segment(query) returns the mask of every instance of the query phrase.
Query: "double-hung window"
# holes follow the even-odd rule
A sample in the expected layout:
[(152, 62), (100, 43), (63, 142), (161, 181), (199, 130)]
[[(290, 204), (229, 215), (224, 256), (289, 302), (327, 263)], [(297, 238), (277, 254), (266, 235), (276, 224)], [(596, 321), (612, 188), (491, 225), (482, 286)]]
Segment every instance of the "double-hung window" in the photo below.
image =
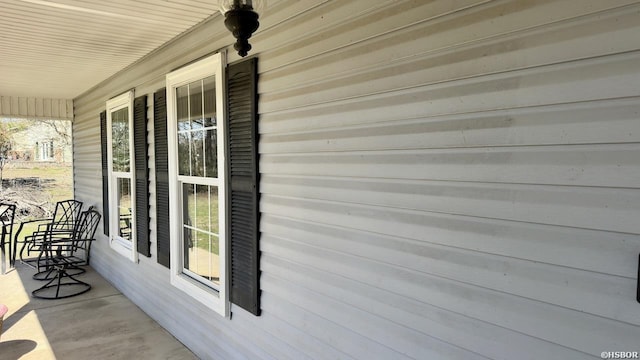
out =
[(169, 193), (171, 246), (171, 283), (222, 315), (227, 315), (228, 308), (227, 282), (225, 276), (226, 263), (225, 232), (226, 193), (225, 160), (224, 102), (223, 97), (224, 81), (223, 77), (224, 61), (222, 54), (216, 54), (168, 74), (166, 78)]
[(133, 91), (130, 91), (107, 101), (107, 143), (109, 204), (111, 204), (109, 218), (114, 220), (109, 222), (110, 244), (114, 250), (133, 261), (137, 261), (135, 221), (134, 211), (135, 207), (135, 183), (133, 179), (133, 169), (135, 168), (133, 152)]

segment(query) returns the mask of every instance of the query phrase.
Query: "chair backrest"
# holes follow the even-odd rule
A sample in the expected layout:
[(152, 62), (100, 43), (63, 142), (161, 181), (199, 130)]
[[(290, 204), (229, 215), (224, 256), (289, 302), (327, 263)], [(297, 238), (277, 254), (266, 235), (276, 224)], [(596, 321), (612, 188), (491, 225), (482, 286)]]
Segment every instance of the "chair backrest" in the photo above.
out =
[(4, 243), (7, 241), (11, 241), (11, 238), (13, 230), (13, 226), (16, 209), (16, 205), (12, 204), (4, 203), (0, 203), (0, 215), (1, 237), (2, 235), (1, 242)]
[(79, 219), (83, 203), (80, 201), (71, 199), (57, 202), (54, 212), (52, 226), (53, 229), (72, 229), (78, 224), (76, 224)]
[[(81, 213), (79, 218), (78, 223), (74, 231), (73, 240), (76, 246), (82, 247), (84, 245), (82, 243), (93, 240), (99, 223), (101, 218), (101, 214), (93, 207), (88, 210)], [(87, 246), (91, 246), (88, 243)]]

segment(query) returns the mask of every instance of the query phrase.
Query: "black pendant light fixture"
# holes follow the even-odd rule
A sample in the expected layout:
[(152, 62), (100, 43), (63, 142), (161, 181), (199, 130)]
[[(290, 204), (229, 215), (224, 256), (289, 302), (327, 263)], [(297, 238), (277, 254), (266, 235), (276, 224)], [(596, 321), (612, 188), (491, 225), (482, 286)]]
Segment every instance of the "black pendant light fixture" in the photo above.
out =
[(237, 40), (234, 47), (242, 57), (246, 56), (251, 48), (248, 40), (259, 27), (259, 12), (263, 9), (265, 0), (220, 0), (221, 11), (225, 17), (225, 25)]

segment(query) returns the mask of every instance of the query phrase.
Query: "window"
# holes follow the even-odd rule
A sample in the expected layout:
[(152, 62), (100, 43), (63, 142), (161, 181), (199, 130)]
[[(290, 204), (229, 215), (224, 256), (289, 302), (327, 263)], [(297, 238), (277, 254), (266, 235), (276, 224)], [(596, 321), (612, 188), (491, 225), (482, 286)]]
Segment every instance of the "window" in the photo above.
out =
[(45, 161), (49, 161), (54, 160), (54, 147), (53, 140), (46, 140), (48, 141), (44, 141), (39, 144), (39, 155), (40, 160)]
[(130, 91), (107, 101), (107, 122), (106, 126), (107, 142), (108, 190), (109, 218), (113, 220), (109, 222), (109, 241), (112, 248), (119, 253), (133, 261), (137, 261), (136, 241), (135, 237), (135, 182), (133, 178), (133, 172), (135, 168), (133, 152), (134, 147), (133, 138), (133, 92)]
[(170, 220), (171, 272), (171, 283), (189, 294), (222, 315), (227, 315), (228, 303), (226, 276), (225, 221), (226, 208), (225, 191), (225, 147), (223, 81), (224, 57), (220, 54), (216, 54), (167, 75), (167, 123)]
[[(167, 75), (167, 87), (157, 90), (153, 95), (157, 245), (157, 262), (171, 269), (171, 283), (224, 316), (229, 314), (229, 302), (255, 315), (260, 316), (260, 239), (258, 126), (257, 57), (229, 65), (224, 71), (224, 56), (216, 55)], [(203, 261), (202, 250), (206, 250)]]

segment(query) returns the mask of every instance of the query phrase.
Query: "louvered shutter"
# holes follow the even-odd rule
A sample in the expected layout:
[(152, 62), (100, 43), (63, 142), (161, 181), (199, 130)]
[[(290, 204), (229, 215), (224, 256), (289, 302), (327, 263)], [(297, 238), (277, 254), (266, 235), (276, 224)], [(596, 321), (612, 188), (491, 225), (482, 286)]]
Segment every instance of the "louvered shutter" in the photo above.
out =
[(101, 145), (102, 177), (102, 191), (103, 213), (103, 229), (104, 235), (109, 235), (109, 200), (108, 165), (107, 142), (107, 116), (106, 111), (100, 112)]
[(146, 256), (150, 256), (149, 221), (149, 196), (148, 173), (147, 129), (147, 96), (145, 95), (135, 99), (133, 108), (134, 124), (134, 139), (135, 161), (136, 207), (136, 230), (137, 252)]
[(170, 236), (169, 213), (169, 187), (168, 164), (167, 114), (166, 105), (166, 89), (164, 88), (154, 93), (154, 134), (155, 156), (156, 192), (157, 226), (157, 262), (167, 267), (170, 267)]
[(227, 141), (228, 163), (227, 162), (229, 208), (227, 212), (229, 241), (230, 301), (235, 304), (256, 315), (260, 315), (259, 258), (259, 195), (257, 112), (257, 58), (229, 66), (227, 72)]

